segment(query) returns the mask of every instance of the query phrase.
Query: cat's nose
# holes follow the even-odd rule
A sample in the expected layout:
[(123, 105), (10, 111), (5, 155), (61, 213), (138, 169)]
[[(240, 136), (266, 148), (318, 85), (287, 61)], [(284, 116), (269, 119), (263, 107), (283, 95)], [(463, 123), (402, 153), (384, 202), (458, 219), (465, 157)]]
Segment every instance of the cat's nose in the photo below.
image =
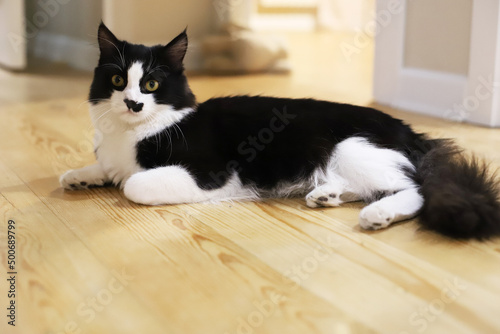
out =
[(123, 100), (126, 105), (127, 105), (128, 109), (133, 111), (134, 112), (140, 112), (142, 109), (144, 105), (144, 103), (139, 103), (136, 101), (125, 99)]

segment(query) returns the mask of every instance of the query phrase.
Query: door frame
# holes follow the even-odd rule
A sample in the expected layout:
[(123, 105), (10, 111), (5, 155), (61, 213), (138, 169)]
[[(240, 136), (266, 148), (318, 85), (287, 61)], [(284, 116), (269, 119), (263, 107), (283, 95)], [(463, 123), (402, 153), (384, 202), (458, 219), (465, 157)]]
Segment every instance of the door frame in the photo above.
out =
[(375, 39), (374, 96), (376, 101), (393, 107), (438, 117), (467, 122), (493, 127), (500, 127), (500, 6), (499, 1), (483, 0), (473, 0), (473, 6), (471, 28), (469, 69), (467, 75), (462, 75), (412, 68), (404, 66), (404, 55), (407, 0), (377, 0), (376, 7), (377, 15), (389, 15), (390, 22), (383, 27), (379, 27)]
[(27, 52), (26, 48), (27, 42), (25, 36), (25, 6), (24, 1), (0, 1), (0, 65), (5, 66), (11, 69), (20, 70), (25, 68), (27, 64)]

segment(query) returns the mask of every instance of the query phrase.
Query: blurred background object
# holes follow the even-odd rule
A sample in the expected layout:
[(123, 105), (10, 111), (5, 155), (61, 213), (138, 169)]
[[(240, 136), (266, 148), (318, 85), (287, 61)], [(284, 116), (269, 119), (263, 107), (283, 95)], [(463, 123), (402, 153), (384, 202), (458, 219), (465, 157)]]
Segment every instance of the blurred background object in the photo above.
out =
[[(470, 0), (423, 0), (416, 2), (401, 0), (196, 0), (175, 1), (151, 0), (138, 1), (131, 0), (21, 0), (0, 2), (0, 64), (9, 69), (28, 69), (28, 74), (55, 63), (66, 66), (68, 70), (92, 71), (97, 59), (96, 28), (101, 19), (119, 36), (135, 43), (154, 44), (167, 42), (187, 26), (191, 45), (185, 60), (186, 69), (191, 73), (232, 74), (259, 73), (296, 73), (305, 69), (331, 76), (332, 85), (346, 80), (345, 75), (357, 76), (356, 72), (347, 73), (338, 70), (343, 66), (352, 70), (354, 63), (368, 58), (370, 81), (374, 79), (373, 92), (370, 86), (370, 96), (377, 102), (399, 108), (439, 117), (491, 126), (500, 126), (500, 88), (493, 83), (500, 82), (499, 60), (499, 2), (487, 4)], [(330, 59), (331, 65), (319, 62), (323, 68), (319, 70), (312, 69), (311, 62), (316, 62), (320, 53), (335, 54), (330, 48), (335, 48), (343, 56)], [(376, 54), (372, 57), (374, 40), (376, 45)], [(326, 45), (327, 41), (334, 41), (337, 45)]]
[[(342, 31), (359, 31), (370, 19), (373, 13), (373, 1), (367, 0), (216, 0), (203, 1), (189, 0), (179, 2), (156, 0), (137, 1), (133, 0), (27, 0), (23, 1), (1, 2), (0, 13), (5, 19), (0, 21), (3, 47), (0, 52), (0, 61), (4, 66), (18, 69), (30, 65), (22, 61), (27, 55), (29, 60), (37, 59), (37, 65), (44, 61), (64, 63), (74, 68), (84, 70), (92, 70), (97, 59), (96, 28), (101, 19), (119, 36), (124, 36), (131, 42), (149, 44), (165, 43), (181, 31), (187, 26), (190, 39), (190, 54), (186, 60), (187, 70), (201, 70), (204, 62), (200, 46), (201, 41), (214, 33), (229, 36), (239, 35), (251, 36), (254, 43), (261, 35), (263, 44), (267, 44), (266, 35), (281, 32), (282, 36), (290, 32), (309, 32), (313, 34), (319, 30)], [(286, 55), (286, 46), (280, 40), (278, 50), (273, 50), (283, 59)], [(8, 55), (18, 61), (17, 63), (7, 59)], [(239, 29), (229, 29), (238, 25)]]
[(24, 2), (20, 1), (0, 1), (0, 63), (13, 69), (21, 69), (26, 67), (27, 60), (26, 53), (26, 41), (24, 37), (24, 24), (23, 20), (24, 12)]
[(500, 126), (500, 47), (500, 3), (496, 1), (446, 0), (429, 0), (409, 1), (377, 0), (376, 49), (374, 67), (374, 97), (376, 101), (402, 109), (410, 110), (432, 116), (490, 126)]
[(213, 74), (237, 74), (267, 72), (288, 72), (290, 69), (290, 64), (287, 59), (288, 57), (288, 49), (284, 40), (278, 36), (272, 36), (260, 33), (254, 32), (249, 28), (240, 26), (230, 22), (223, 27), (218, 34), (210, 35), (206, 37), (202, 40), (202, 57), (204, 61), (203, 70)]

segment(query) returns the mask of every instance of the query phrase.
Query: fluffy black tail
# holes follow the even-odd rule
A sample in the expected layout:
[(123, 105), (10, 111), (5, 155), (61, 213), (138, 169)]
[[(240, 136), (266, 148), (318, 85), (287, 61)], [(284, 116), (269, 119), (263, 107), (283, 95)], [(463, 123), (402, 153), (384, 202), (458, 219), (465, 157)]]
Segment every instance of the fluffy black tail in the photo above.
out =
[(424, 228), (436, 231), (450, 237), (462, 239), (488, 239), (495, 236), (500, 236), (500, 201), (499, 196), (500, 186), (495, 173), (489, 173), (487, 165), (474, 157), (468, 159), (463, 153), (451, 140), (435, 140), (427, 142), (432, 144), (432, 148), (417, 162), (416, 181), (421, 187), (421, 192), (424, 198), (424, 204), (420, 214), (420, 223)]

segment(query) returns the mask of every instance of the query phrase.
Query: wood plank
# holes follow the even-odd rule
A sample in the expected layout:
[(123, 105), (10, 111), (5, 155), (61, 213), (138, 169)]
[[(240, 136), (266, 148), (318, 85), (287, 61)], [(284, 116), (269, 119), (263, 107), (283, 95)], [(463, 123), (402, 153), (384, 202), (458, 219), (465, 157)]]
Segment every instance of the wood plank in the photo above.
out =
[[(82, 192), (64, 192), (57, 183), (57, 176), (51, 162), (58, 158), (63, 143), (58, 141), (76, 130), (69, 127), (57, 128), (55, 124), (43, 123), (33, 112), (31, 106), (22, 106), (11, 119), (13, 127), (0, 135), (0, 141), (18, 132), (18, 140), (4, 151), (3, 160), (14, 167), (20, 179), (27, 183), (32, 194), (39, 202), (57, 216), (54, 228), (71, 231), (99, 262), (111, 268), (125, 268), (134, 278), (126, 288), (148, 311), (155, 318), (164, 318), (159, 322), (164, 329), (174, 333), (195, 332), (204, 327), (218, 314), (224, 314), (227, 320), (215, 324), (208, 332), (216, 333), (237, 331), (241, 327), (249, 326), (261, 333), (272, 333), (279, 329), (292, 333), (309, 332), (324, 332), (336, 326), (342, 326), (361, 332), (372, 332), (369, 328), (323, 300), (303, 289), (296, 289), (292, 293), (285, 288), (292, 285), (287, 279), (230, 240), (221, 236), (204, 223), (204, 217), (186, 216), (183, 206), (160, 208), (142, 207), (129, 202), (115, 189), (98, 189)], [(265, 322), (258, 319), (267, 315), (258, 308), (267, 306), (270, 310)], [(196, 304), (196, 314), (185, 312)], [(18, 144), (23, 146), (23, 154), (19, 154)], [(190, 225), (189, 221), (194, 219), (199, 223)], [(290, 324), (288, 318), (296, 319)]]
[[(104, 267), (70, 229), (65, 228), (58, 217), (8, 168), (0, 161), (1, 189), (0, 205), (2, 220), (1, 240), (6, 240), (5, 232), (8, 220), (16, 221), (17, 257), (17, 273), (16, 277), (17, 293), (16, 302), (18, 306), (16, 328), (9, 326), (2, 320), (2, 333), (36, 333), (74, 331), (80, 329), (84, 332), (112, 332), (118, 329), (124, 333), (136, 333), (144, 328), (160, 334), (161, 328), (152, 316), (152, 312), (138, 302), (127, 289), (126, 268), (117, 266)], [(131, 312), (138, 315), (125, 326), (121, 323), (115, 324), (109, 322), (108, 318), (121, 317)], [(2, 256), (2, 272), (6, 273), (6, 243), (2, 242), (1, 252)], [(2, 283), (2, 292), (6, 290)]]

